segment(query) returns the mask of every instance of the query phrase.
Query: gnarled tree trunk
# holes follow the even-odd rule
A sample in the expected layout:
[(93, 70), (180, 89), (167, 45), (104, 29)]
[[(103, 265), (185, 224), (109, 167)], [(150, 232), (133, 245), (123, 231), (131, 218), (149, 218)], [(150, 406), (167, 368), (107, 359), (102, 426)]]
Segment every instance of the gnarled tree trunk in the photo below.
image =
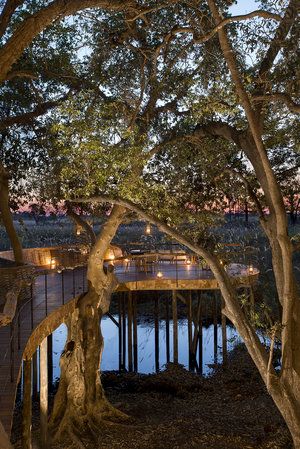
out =
[(70, 438), (79, 447), (84, 447), (80, 439), (85, 436), (92, 437), (97, 440), (99, 435), (98, 425), (102, 419), (123, 419), (127, 417), (110, 405), (104, 394), (100, 379), (99, 370), (103, 345), (103, 340), (99, 325), (101, 318), (109, 309), (111, 295), (117, 284), (116, 278), (111, 267), (106, 270), (103, 266), (104, 254), (124, 216), (124, 208), (117, 206), (113, 210), (109, 218), (102, 228), (101, 232), (91, 252), (88, 268), (88, 292), (79, 297), (74, 311), (67, 321), (68, 331), (67, 341), (60, 360), (61, 374), (59, 388), (55, 398), (54, 406), (49, 425), (50, 438), (55, 441), (63, 441)]

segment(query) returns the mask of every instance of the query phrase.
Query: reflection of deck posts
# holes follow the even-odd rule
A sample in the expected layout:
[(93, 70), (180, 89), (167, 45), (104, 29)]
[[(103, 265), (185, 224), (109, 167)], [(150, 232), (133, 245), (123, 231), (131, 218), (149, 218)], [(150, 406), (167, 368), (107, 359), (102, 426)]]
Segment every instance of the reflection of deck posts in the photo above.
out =
[(118, 301), (118, 320), (119, 324), (118, 331), (119, 352), (119, 370), (121, 370), (123, 369), (122, 362), (122, 311), (121, 294), (119, 294)]
[(166, 301), (166, 360), (168, 364), (170, 361), (170, 330), (169, 311), (169, 296), (167, 296)]
[(38, 393), (38, 384), (37, 386), (38, 377), (37, 379), (38, 373), (37, 367), (38, 359), (38, 355), (36, 350), (32, 358), (32, 394), (34, 402), (36, 399), (37, 401)]
[(137, 336), (137, 293), (136, 291), (133, 297), (133, 349), (134, 371), (137, 372), (138, 370), (138, 355)]
[(23, 360), (23, 399), (22, 422), (22, 449), (32, 449), (31, 440), (32, 415), (32, 409), (31, 388), (31, 360)]
[(155, 304), (154, 310), (155, 320), (155, 367), (157, 373), (159, 370), (159, 303), (158, 292), (155, 292)]
[[(226, 320), (226, 316), (222, 313), (221, 317), (222, 327), (222, 349), (223, 365), (226, 365), (227, 363), (227, 337)], [(222, 308), (226, 307), (225, 306), (225, 302), (223, 298), (222, 297), (221, 302)]]
[(48, 364), (48, 388), (50, 389), (52, 388), (53, 380), (53, 334), (49, 334), (47, 338), (47, 344)]
[(176, 290), (172, 290), (172, 305), (173, 325), (173, 359), (174, 363), (178, 363), (178, 327), (177, 308), (177, 297)]
[(125, 371), (126, 365), (126, 313), (125, 296), (125, 292), (123, 293), (122, 304), (122, 346), (123, 364), (123, 368)]
[(47, 447), (47, 432), (48, 410), (48, 377), (47, 354), (47, 336), (42, 342), (40, 346), (40, 418), (41, 440), (41, 448), (43, 449)]
[(198, 302), (199, 307), (198, 320), (198, 331), (199, 349), (198, 347), (199, 355), (199, 373), (203, 375), (203, 329), (202, 308), (203, 310), (202, 297), (201, 293), (200, 291)]
[(188, 300), (187, 306), (188, 304), (187, 316), (188, 314), (188, 337), (189, 357), (189, 368), (191, 371), (192, 367), (192, 292), (190, 289), (189, 293)]
[(128, 330), (127, 328), (128, 334), (128, 370), (131, 372), (133, 370), (132, 351), (132, 293), (130, 290), (128, 293), (128, 308), (127, 312), (128, 318)]
[(218, 335), (217, 316), (217, 292), (215, 292), (215, 294), (213, 297), (213, 316), (214, 334), (214, 362), (217, 363), (217, 359), (218, 343)]

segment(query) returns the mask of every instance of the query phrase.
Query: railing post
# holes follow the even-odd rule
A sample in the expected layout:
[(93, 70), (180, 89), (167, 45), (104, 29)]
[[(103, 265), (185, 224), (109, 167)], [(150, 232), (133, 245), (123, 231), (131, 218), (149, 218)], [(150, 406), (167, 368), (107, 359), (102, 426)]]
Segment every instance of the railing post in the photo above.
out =
[(170, 331), (169, 312), (169, 294), (166, 299), (166, 360), (168, 364), (170, 361)]
[(129, 372), (132, 372), (133, 367), (132, 354), (132, 293), (130, 290), (128, 293), (128, 300), (127, 304), (128, 304), (127, 310), (128, 330), (127, 328), (128, 334), (127, 342), (128, 344), (128, 368)]
[(137, 331), (137, 292), (135, 292), (133, 298), (133, 349), (134, 371), (137, 372), (138, 370), (138, 360)]
[(22, 449), (32, 449), (31, 438), (32, 416), (32, 409), (31, 386), (32, 378), (31, 373), (31, 360), (23, 360), (23, 398), (22, 421)]
[(173, 359), (174, 363), (178, 363), (178, 328), (177, 309), (177, 297), (176, 290), (172, 290), (172, 302), (173, 322)]
[(159, 303), (158, 292), (155, 292), (155, 303), (154, 312), (155, 318), (154, 316), (155, 322), (155, 367), (157, 373), (159, 370)]
[[(226, 316), (222, 313), (221, 319), (222, 323), (222, 349), (223, 365), (226, 366), (227, 362), (227, 337)], [(222, 308), (226, 307), (225, 306), (225, 302), (223, 297), (221, 298), (222, 304)]]

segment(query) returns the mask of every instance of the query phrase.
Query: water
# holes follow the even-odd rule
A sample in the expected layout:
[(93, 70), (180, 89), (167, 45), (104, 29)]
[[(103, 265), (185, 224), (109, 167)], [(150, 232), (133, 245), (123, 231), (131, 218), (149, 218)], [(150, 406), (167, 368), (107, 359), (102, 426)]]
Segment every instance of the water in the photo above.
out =
[[(154, 322), (151, 320), (145, 320), (140, 315), (137, 326), (138, 356), (138, 372), (143, 373), (150, 373), (155, 372), (155, 337)], [(114, 370), (119, 370), (119, 351), (118, 328), (109, 317), (103, 317), (101, 326), (104, 339), (104, 348), (101, 366), (101, 371)], [(222, 362), (222, 334), (221, 325), (217, 324), (217, 353), (215, 358), (214, 331), (214, 325), (202, 326), (203, 338), (203, 353), (202, 370), (204, 375), (210, 374), (212, 369), (209, 365)], [(67, 333), (67, 327), (63, 324), (53, 332), (53, 372), (54, 378), (59, 378), (60, 374), (59, 362), (60, 356), (65, 344)], [(189, 365), (188, 336), (188, 324), (187, 319), (178, 319), (178, 362), (183, 365), (188, 369)], [(165, 320), (159, 320), (159, 368), (163, 369), (167, 361), (166, 344), (166, 325)], [(236, 331), (232, 326), (227, 325), (227, 348), (229, 352), (240, 340)], [(173, 361), (173, 323), (170, 319), (170, 361)], [(126, 367), (128, 367), (128, 356), (126, 353)], [(197, 361), (199, 364), (199, 354), (197, 354)], [(118, 320), (117, 315), (113, 315), (116, 320)]]

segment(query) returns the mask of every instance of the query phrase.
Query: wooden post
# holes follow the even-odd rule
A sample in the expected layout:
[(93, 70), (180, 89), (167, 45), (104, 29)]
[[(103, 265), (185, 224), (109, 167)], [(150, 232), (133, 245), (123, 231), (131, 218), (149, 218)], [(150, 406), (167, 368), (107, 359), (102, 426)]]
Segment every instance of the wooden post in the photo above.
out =
[(198, 366), (199, 374), (203, 374), (203, 324), (202, 311), (203, 307), (201, 291), (199, 297), (198, 302), (199, 306), (198, 321), (198, 339), (199, 347), (198, 345), (199, 357), (199, 362)]
[(121, 371), (123, 367), (122, 364), (122, 308), (121, 297), (119, 293), (118, 304), (118, 320), (119, 324), (118, 331), (119, 352), (119, 370)]
[(188, 345), (189, 363), (189, 368), (191, 371), (192, 367), (192, 292), (190, 289), (187, 303), (188, 309), (187, 308), (188, 326)]
[(22, 421), (22, 449), (32, 449), (31, 438), (32, 416), (32, 409), (31, 386), (31, 360), (23, 360), (23, 398)]
[(166, 360), (168, 364), (170, 361), (170, 330), (169, 311), (169, 296), (167, 296), (166, 301)]
[(155, 367), (157, 373), (159, 370), (159, 303), (158, 292), (155, 292), (155, 302), (154, 313), (155, 333)]
[(134, 371), (137, 372), (138, 370), (138, 343), (137, 338), (138, 340), (137, 333), (137, 293), (136, 291), (134, 295), (133, 306), (133, 343), (134, 367)]
[(218, 344), (218, 333), (217, 314), (217, 292), (215, 292), (215, 294), (213, 298), (213, 316), (214, 334), (214, 363), (217, 363)]
[(172, 290), (172, 305), (173, 325), (173, 359), (174, 363), (178, 363), (178, 327), (177, 308), (177, 297), (176, 290)]
[(38, 362), (37, 351), (34, 352), (32, 359), (32, 396), (34, 401), (36, 401), (38, 397), (38, 380), (37, 376), (38, 376), (37, 364)]
[(53, 334), (49, 334), (47, 338), (47, 348), (48, 368), (48, 389), (51, 390), (53, 385)]
[[(222, 313), (221, 317), (222, 329), (222, 351), (223, 365), (226, 366), (227, 362), (227, 335), (226, 320), (226, 316)], [(223, 298), (221, 299), (222, 303), (222, 308), (226, 307), (225, 306), (225, 302)]]
[(40, 346), (40, 423), (41, 445), (41, 449), (47, 448), (47, 435), (48, 413), (48, 377), (47, 354), (47, 336), (42, 342)]
[(128, 307), (127, 311), (128, 319), (128, 330), (127, 328), (128, 334), (128, 368), (129, 372), (132, 372), (133, 368), (132, 349), (132, 293), (130, 290), (128, 293)]
[(122, 303), (122, 315), (123, 313), (122, 320), (122, 340), (123, 346), (122, 350), (123, 356), (123, 368), (125, 371), (126, 367), (126, 312), (125, 297), (125, 293), (123, 294)]

